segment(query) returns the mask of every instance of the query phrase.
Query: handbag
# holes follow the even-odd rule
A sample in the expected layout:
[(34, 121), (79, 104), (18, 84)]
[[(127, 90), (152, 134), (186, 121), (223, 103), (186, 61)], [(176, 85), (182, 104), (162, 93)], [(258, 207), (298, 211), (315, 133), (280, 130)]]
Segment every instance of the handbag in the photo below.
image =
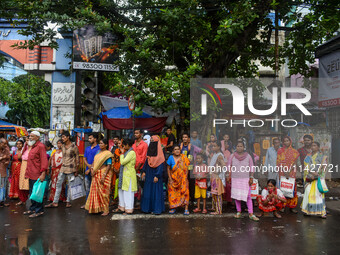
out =
[(84, 182), (82, 178), (83, 177), (77, 176), (71, 182), (70, 180), (69, 187), (70, 185), (69, 189), (71, 194), (71, 199), (74, 200), (85, 196), (86, 194), (85, 188), (84, 186)]
[(42, 203), (43, 201), (44, 196), (46, 188), (47, 182), (48, 181), (45, 181), (41, 182), (39, 178), (34, 184), (33, 187), (32, 193), (30, 197), (30, 199), (39, 203)]
[(281, 176), (280, 179), (280, 189), (285, 197), (288, 198), (293, 198), (294, 196), (295, 180), (296, 179), (291, 177), (289, 178), (284, 177), (286, 176)]
[(317, 186), (320, 193), (327, 193), (329, 190), (326, 184), (326, 182), (324, 178), (321, 178), (319, 177), (317, 182)]

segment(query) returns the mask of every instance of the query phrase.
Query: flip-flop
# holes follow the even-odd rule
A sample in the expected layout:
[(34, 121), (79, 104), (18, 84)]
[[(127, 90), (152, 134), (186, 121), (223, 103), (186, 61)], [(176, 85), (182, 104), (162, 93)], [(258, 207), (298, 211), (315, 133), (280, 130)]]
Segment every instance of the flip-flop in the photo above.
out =
[(26, 211), (22, 214), (27, 215), (34, 213), (33, 211)]
[(71, 208), (72, 206), (72, 204), (68, 203), (66, 204), (66, 208)]
[(258, 222), (259, 220), (259, 218), (258, 218), (254, 215), (250, 216), (249, 215), (249, 219), (253, 221)]
[(235, 216), (234, 214), (234, 218), (239, 219), (243, 218), (242, 213), (241, 212), (237, 212)]
[(202, 212), (200, 211), (202, 210), (197, 208), (192, 211), (195, 213)]
[(189, 213), (190, 215), (189, 210), (185, 210), (184, 213), (184, 215), (189, 215)]
[(202, 212), (202, 214), (207, 214), (207, 210), (205, 208)]
[(171, 209), (170, 211), (169, 209), (169, 214), (173, 214), (177, 211), (175, 209)]

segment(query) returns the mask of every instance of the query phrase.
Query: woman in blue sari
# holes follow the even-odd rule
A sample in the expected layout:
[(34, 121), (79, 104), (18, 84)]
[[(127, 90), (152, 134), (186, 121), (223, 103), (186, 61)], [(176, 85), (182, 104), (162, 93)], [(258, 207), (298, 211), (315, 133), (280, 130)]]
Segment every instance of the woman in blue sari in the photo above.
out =
[(165, 211), (164, 199), (163, 190), (163, 174), (165, 158), (162, 150), (160, 140), (158, 136), (152, 136), (150, 144), (147, 153), (147, 159), (142, 170), (142, 179), (145, 179), (145, 182), (141, 202), (141, 211), (147, 213), (160, 214)]

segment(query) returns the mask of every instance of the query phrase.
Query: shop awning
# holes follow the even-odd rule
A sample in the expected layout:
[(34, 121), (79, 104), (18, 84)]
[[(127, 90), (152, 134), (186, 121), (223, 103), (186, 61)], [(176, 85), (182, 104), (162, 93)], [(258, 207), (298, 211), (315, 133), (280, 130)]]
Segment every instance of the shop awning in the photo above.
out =
[[(162, 129), (165, 125), (167, 118), (168, 117), (159, 117), (157, 118), (135, 118), (135, 128), (139, 128), (147, 130), (150, 132), (161, 132)], [(103, 122), (104, 128), (111, 130), (133, 129), (133, 122), (132, 118), (126, 119), (109, 118), (105, 115), (103, 115)]]

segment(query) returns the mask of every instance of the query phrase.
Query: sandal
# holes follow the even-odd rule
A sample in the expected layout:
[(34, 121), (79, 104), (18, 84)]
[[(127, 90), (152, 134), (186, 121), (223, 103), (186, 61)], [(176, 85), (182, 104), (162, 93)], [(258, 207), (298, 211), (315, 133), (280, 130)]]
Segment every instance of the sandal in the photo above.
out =
[(210, 215), (219, 215), (219, 213), (217, 212), (211, 212)]
[(184, 215), (189, 215), (189, 213), (190, 215), (189, 210), (185, 210), (184, 213)]
[(58, 206), (58, 204), (51, 203), (47, 205), (45, 205), (45, 208), (57, 208)]
[(23, 202), (21, 201), (17, 203), (16, 202), (16, 206), (24, 205), (23, 204)]
[(169, 209), (169, 214), (174, 214), (176, 211), (176, 209), (171, 209), (170, 211)]
[(280, 219), (281, 218), (283, 217), (276, 211), (275, 210), (274, 215), (275, 217)]
[(250, 216), (249, 214), (249, 219), (255, 221), (255, 222), (259, 221), (259, 217), (258, 219), (255, 215)]
[(26, 211), (22, 214), (27, 215), (34, 213), (35, 212), (28, 210), (30, 211)]
[(123, 211), (118, 208), (111, 211), (114, 213), (123, 213), (126, 211)]
[(237, 212), (235, 216), (234, 214), (234, 218), (239, 219), (243, 218), (242, 213), (241, 212)]
[(70, 203), (66, 203), (66, 208), (68, 208), (72, 207), (72, 204)]
[(328, 216), (324, 215), (320, 217), (323, 219), (326, 219), (327, 217)]
[(202, 214), (207, 214), (207, 210), (205, 209), (203, 209)]
[(192, 211), (195, 213), (201, 212), (201, 209), (197, 208)]
[(109, 212), (105, 213), (103, 213), (100, 215), (104, 217), (109, 215)]
[(39, 212), (41, 213), (34, 213), (29, 216), (29, 218), (35, 218), (40, 216), (44, 214), (44, 212)]

